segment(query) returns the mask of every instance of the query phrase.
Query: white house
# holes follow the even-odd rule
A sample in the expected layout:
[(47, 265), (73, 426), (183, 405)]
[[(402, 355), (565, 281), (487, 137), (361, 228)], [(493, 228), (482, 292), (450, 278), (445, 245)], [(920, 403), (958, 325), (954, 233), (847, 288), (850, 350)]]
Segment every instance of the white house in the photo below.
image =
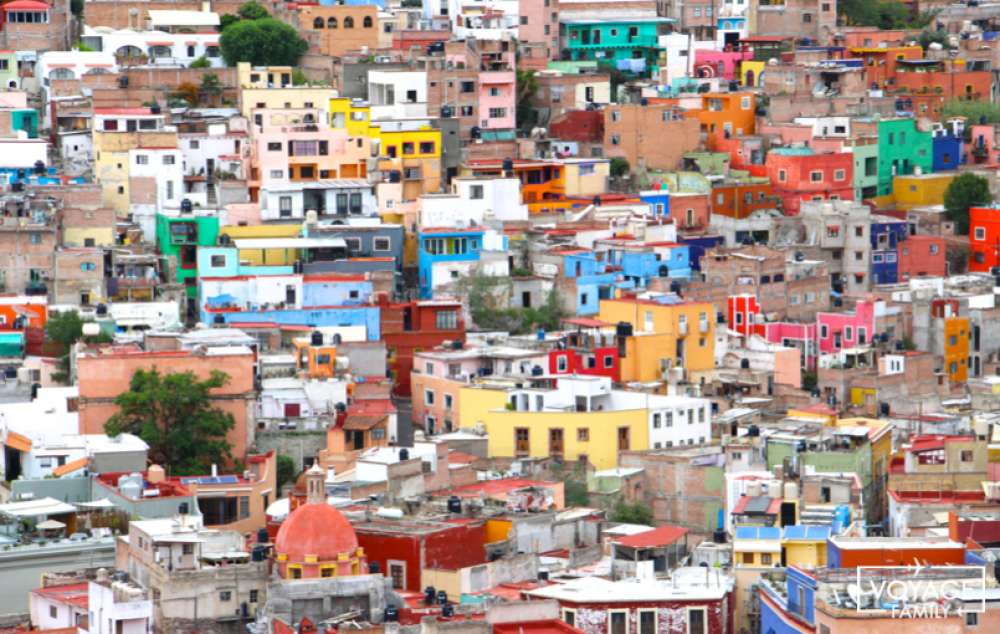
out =
[(221, 56), (219, 45), (219, 33), (214, 32), (190, 33), (172, 33), (160, 30), (138, 31), (127, 29), (118, 30), (107, 27), (98, 27), (84, 26), (82, 42), (93, 50), (112, 54), (118, 59), (141, 59), (145, 57), (149, 64), (155, 66), (186, 67), (197, 59), (204, 57), (214, 69), (224, 67), (225, 63)]

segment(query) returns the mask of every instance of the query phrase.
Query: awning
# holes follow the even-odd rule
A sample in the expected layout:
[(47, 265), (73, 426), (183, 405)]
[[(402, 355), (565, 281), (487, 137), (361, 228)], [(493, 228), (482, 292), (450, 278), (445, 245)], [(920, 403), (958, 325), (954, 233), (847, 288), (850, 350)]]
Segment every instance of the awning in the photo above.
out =
[(88, 465), (88, 457), (83, 457), (60, 466), (53, 469), (53, 475), (59, 477), (78, 471), (87, 467)]
[(54, 498), (48, 497), (41, 499), (17, 502), (0, 505), (0, 515), (5, 515), (13, 517), (37, 517), (42, 516), (67, 514), (76, 512), (76, 507), (72, 505), (62, 502)]
[(37, 524), (35, 529), (42, 530), (55, 530), (62, 529), (66, 528), (66, 524), (62, 522), (55, 520), (46, 520)]
[(15, 450), (23, 452), (30, 452), (32, 445), (31, 439), (12, 431), (8, 431), (4, 443), (8, 447)]

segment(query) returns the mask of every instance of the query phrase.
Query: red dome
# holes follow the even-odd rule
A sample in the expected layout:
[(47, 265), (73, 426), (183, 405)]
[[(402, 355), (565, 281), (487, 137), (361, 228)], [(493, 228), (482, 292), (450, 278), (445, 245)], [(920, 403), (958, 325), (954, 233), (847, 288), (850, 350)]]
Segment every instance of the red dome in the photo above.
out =
[(341, 554), (353, 555), (358, 547), (358, 541), (354, 530), (349, 521), (337, 510), (327, 504), (305, 504), (293, 510), (280, 527), (275, 542), (275, 553), (287, 555), (289, 562), (304, 562), (306, 555), (316, 556), (319, 562), (336, 560)]

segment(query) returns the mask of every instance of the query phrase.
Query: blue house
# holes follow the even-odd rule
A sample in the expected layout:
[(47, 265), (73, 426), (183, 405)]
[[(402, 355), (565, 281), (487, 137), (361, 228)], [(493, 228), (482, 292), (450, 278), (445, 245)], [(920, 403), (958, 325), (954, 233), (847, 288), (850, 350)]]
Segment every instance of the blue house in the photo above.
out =
[(573, 282), (575, 286), (574, 295), (574, 313), (579, 316), (596, 315), (599, 311), (599, 300), (612, 298), (616, 275), (609, 271), (606, 263), (598, 261), (596, 255), (593, 251), (581, 249), (570, 249), (562, 252), (563, 258), (563, 264), (562, 268), (564, 276)]
[[(457, 228), (433, 228), (420, 230), (417, 235), (418, 249), (419, 299), (432, 299), (434, 287), (460, 276), (462, 271), (467, 270), (467, 264), (480, 261), (484, 232), (482, 228), (463, 229)], [(506, 237), (504, 237), (504, 247), (506, 251)], [(454, 264), (462, 264), (459, 266), (448, 266)]]
[(689, 250), (689, 260), (691, 271), (701, 271), (700, 260), (706, 251), (721, 245), (724, 243), (724, 237), (716, 235), (704, 236), (679, 237), (680, 242), (687, 245)]
[(763, 577), (760, 584), (760, 634), (814, 634), (816, 629), (814, 608), (817, 585), (816, 579), (806, 571), (793, 567), (785, 568), (784, 584), (776, 584)]
[(620, 267), (622, 276), (639, 288), (645, 288), (653, 278), (666, 278), (688, 279), (691, 275), (689, 248), (686, 244), (670, 242), (657, 242), (655, 243), (636, 243), (620, 250), (616, 249), (610, 252), (613, 265)]
[(870, 238), (872, 247), (871, 264), (871, 278), (874, 284), (889, 284), (898, 282), (898, 264), (897, 249), (899, 244), (905, 240), (908, 234), (908, 225), (905, 221), (888, 216), (873, 216), (870, 227)]
[(639, 196), (641, 201), (650, 205), (650, 210), (654, 216), (670, 217), (670, 196), (669, 191), (665, 186), (661, 189), (641, 191)]
[(962, 138), (949, 134), (933, 136), (932, 143), (933, 160), (932, 163), (934, 172), (953, 170), (957, 169), (961, 162), (963, 157)]

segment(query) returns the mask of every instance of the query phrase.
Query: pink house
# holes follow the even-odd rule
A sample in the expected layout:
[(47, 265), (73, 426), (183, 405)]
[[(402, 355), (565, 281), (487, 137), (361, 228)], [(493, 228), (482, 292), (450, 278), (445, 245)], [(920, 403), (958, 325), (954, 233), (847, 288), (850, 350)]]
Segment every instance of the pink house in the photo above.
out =
[(993, 124), (976, 124), (971, 126), (970, 143), (966, 144), (966, 162), (971, 165), (977, 164), (984, 165), (995, 165), (1000, 163), (1000, 155), (998, 155), (994, 128)]
[(765, 324), (765, 337), (768, 342), (799, 349), (803, 367), (809, 370), (815, 369), (818, 356), (816, 343), (817, 325), (813, 323), (779, 322), (770, 322)]
[(833, 353), (845, 349), (869, 344), (875, 331), (875, 317), (885, 310), (885, 305), (884, 301), (861, 300), (856, 303), (855, 310), (846, 312), (834, 313), (828, 313), (822, 312), (817, 314), (818, 336), (818, 347), (821, 354)]
[(549, 60), (557, 57), (559, 50), (559, 26), (558, 17), (559, 13), (558, 0), (518, 0), (520, 23), (518, 30), (518, 44), (521, 54), (518, 64), (520, 68), (527, 70), (544, 70)]
[(694, 72), (696, 77), (703, 78), (712, 78), (717, 77), (732, 81), (739, 78), (740, 63), (745, 60), (753, 60), (753, 51), (719, 51), (703, 49), (697, 49), (695, 53), (695, 61)]
[[(512, 70), (501, 70), (499, 71), (482, 71), (479, 76), (479, 101), (480, 127), (489, 130), (507, 130), (515, 128), (516, 100), (516, 73)], [(513, 59), (509, 67), (513, 69)]]

